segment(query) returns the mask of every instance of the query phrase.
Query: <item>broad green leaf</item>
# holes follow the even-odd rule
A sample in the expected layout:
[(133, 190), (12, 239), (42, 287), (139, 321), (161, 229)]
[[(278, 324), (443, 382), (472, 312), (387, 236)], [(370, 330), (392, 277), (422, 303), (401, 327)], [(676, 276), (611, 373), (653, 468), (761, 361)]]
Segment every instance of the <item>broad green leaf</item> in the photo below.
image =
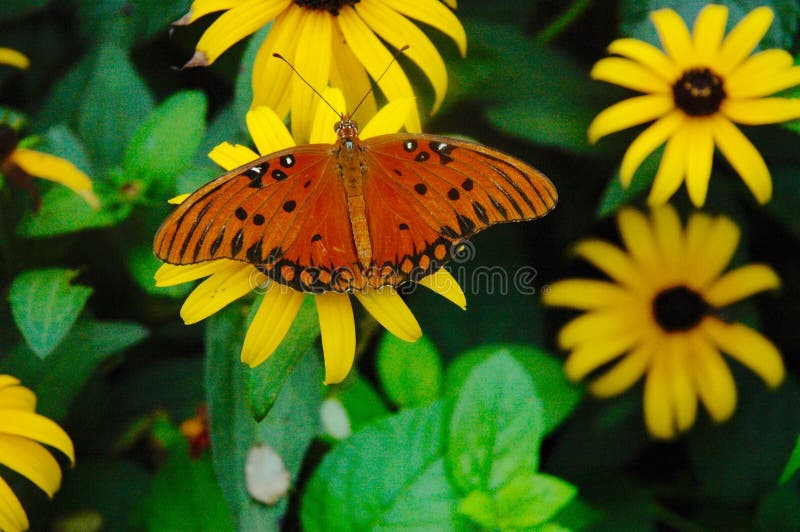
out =
[(656, 150), (647, 157), (635, 172), (631, 182), (627, 189), (622, 186), (618, 170), (608, 183), (597, 208), (597, 218), (603, 218), (611, 215), (624, 205), (631, 202), (652, 184), (662, 158), (663, 147)]
[(153, 97), (122, 49), (112, 44), (105, 44), (100, 48), (91, 78), (85, 89), (78, 121), (78, 128), (92, 159), (99, 168), (107, 168), (119, 163), (128, 140), (153, 109)]
[(44, 358), (51, 353), (67, 334), (79, 316), (92, 292), (92, 288), (69, 284), (78, 274), (76, 270), (46, 269), (26, 272), (16, 277), (10, 289), (9, 300), (14, 319), (28, 345), (39, 357)]
[(494, 491), (519, 473), (537, 471), (539, 447), (544, 434), (545, 423), (542, 405), (536, 393), (533, 381), (523, 366), (507, 353), (499, 353), (487, 359), (472, 370), (459, 393), (450, 420), (449, 441), (446, 455), (448, 468), (455, 483), (464, 494), (474, 491)]
[(194, 283), (184, 283), (179, 285), (164, 287), (158, 287), (155, 285), (154, 274), (163, 263), (154, 255), (151, 244), (136, 245), (130, 249), (127, 260), (127, 266), (132, 276), (139, 286), (145, 293), (153, 295), (159, 295), (177, 298), (186, 296), (194, 287)]
[(439, 395), (442, 383), (442, 367), (439, 353), (431, 341), (424, 336), (414, 343), (406, 342), (387, 332), (378, 346), (376, 357), (377, 370), (383, 389), (391, 401), (402, 407), (416, 406), (436, 399)]
[(473, 369), (486, 360), (497, 354), (505, 353), (510, 355), (526, 369), (534, 384), (535, 389), (543, 407), (545, 433), (549, 433), (569, 417), (579, 403), (583, 394), (582, 388), (568, 381), (564, 375), (561, 362), (554, 357), (536, 348), (516, 345), (486, 345), (468, 351), (454, 360), (447, 369), (445, 382), (448, 394), (459, 394), (465, 381)]
[(214, 465), (223, 493), (239, 530), (276, 530), (287, 507), (286, 498), (269, 507), (251, 498), (246, 489), (245, 476), (245, 462), (248, 451), (255, 445), (265, 444), (271, 446), (280, 456), (295, 481), (308, 446), (318, 432), (322, 371), (319, 353), (312, 350), (295, 366), (268, 415), (260, 423), (255, 421), (246, 399), (245, 369), (239, 359), (246, 321), (241, 307), (234, 304), (212, 316), (207, 323), (206, 336), (206, 385)]
[(142, 182), (146, 188), (152, 186), (161, 193), (172, 190), (176, 177), (189, 166), (199, 146), (205, 129), (206, 99), (202, 93), (194, 91), (184, 91), (175, 94), (160, 104), (136, 131), (126, 148), (122, 165), (126, 180)]
[(36, 116), (35, 126), (42, 129), (61, 123), (65, 123), (75, 131), (78, 127), (78, 120), (84, 99), (86, 89), (93, 75), (97, 59), (98, 51), (94, 50), (77, 61), (67, 73), (60, 77), (50, 90)]
[(94, 182), (94, 190), (100, 199), (101, 204), (99, 209), (95, 211), (86, 203), (84, 199), (68, 188), (58, 185), (54, 185), (43, 195), (40, 209), (37, 213), (27, 212), (17, 227), (17, 234), (24, 237), (47, 237), (80, 231), (91, 228), (109, 227), (117, 224), (129, 216), (132, 209), (132, 205), (121, 200), (118, 194), (107, 185), (101, 182)]
[(759, 502), (755, 515), (756, 530), (762, 531), (789, 530), (800, 530), (800, 496), (795, 488), (788, 486), (781, 486), (768, 494)]
[[(319, 335), (319, 325), (314, 301), (312, 296), (306, 296), (290, 329), (280, 345), (268, 359), (257, 367), (244, 369), (245, 381), (248, 403), (256, 421), (261, 421), (269, 412), (298, 362), (305, 356), (313, 356), (311, 348)], [(252, 307), (249, 323), (261, 303), (260, 298)]]
[(15, 350), (10, 357), (3, 360), (2, 367), (3, 372), (15, 375), (35, 390), (38, 400), (37, 412), (55, 419), (62, 419), (66, 416), (71, 402), (99, 364), (110, 356), (123, 350), (143, 340), (147, 335), (147, 330), (139, 324), (127, 322), (100, 322), (79, 320), (60, 344), (45, 360), (41, 360), (26, 348)]
[(49, 128), (41, 137), (42, 141), (41, 145), (35, 146), (32, 149), (65, 158), (92, 178), (92, 167), (85, 147), (81, 141), (69, 127), (65, 123), (60, 123)]
[(367, 380), (352, 370), (350, 376), (340, 385), (336, 387), (332, 397), (339, 400), (347, 413), (352, 432), (356, 432), (366, 425), (389, 414), (389, 411), (383, 399)]
[(455, 528), (454, 519), (457, 497), (447, 478), (443, 456), (443, 437), (444, 407), (440, 402), (425, 407), (407, 410), (368, 426), (340, 444), (327, 455), (312, 476), (302, 500), (301, 519), (305, 530), (357, 531), (383, 529), (409, 529), (446, 530)]
[(190, 456), (188, 443), (175, 426), (170, 424), (166, 419), (159, 419), (153, 429), (153, 435), (169, 454), (165, 462), (158, 471), (152, 481), (149, 493), (141, 501), (134, 519), (135, 528), (142, 527), (147, 530), (179, 530), (212, 531), (233, 530), (233, 522), (217, 481), (212, 466), (210, 452), (205, 452), (202, 456), (195, 458)]
[(784, 484), (788, 482), (800, 468), (800, 439), (799, 437), (786, 466), (781, 475), (779, 482), (780, 484)]

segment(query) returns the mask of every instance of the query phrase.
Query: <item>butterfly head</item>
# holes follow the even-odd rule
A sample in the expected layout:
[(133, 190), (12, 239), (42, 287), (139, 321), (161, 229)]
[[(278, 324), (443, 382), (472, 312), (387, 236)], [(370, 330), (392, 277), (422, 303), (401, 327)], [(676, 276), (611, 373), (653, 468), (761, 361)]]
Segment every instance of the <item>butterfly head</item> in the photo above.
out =
[(358, 123), (351, 119), (347, 113), (341, 115), (341, 119), (334, 125), (334, 129), (339, 139), (343, 140), (343, 141), (355, 139), (358, 135)]

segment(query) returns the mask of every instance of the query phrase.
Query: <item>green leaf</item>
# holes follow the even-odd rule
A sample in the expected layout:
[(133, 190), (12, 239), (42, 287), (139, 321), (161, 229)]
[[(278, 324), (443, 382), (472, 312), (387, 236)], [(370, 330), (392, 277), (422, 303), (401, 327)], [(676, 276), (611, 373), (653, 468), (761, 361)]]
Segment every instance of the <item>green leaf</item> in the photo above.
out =
[[(256, 421), (261, 421), (269, 412), (294, 368), (303, 357), (309, 355), (316, 340), (319, 335), (319, 324), (313, 297), (309, 295), (305, 298), (291, 327), (280, 345), (268, 359), (257, 367), (245, 369), (245, 387), (247, 391), (248, 404)], [(252, 307), (249, 323), (262, 302), (259, 298)]]
[(545, 426), (543, 410), (532, 380), (523, 366), (507, 353), (498, 353), (473, 369), (460, 391), (450, 421), (449, 443), (446, 456), (448, 468), (456, 485), (464, 493), (496, 490), (520, 472), (532, 472), (537, 469), (539, 449)]
[(49, 128), (42, 136), (42, 144), (33, 149), (61, 157), (69, 161), (86, 173), (91, 176), (92, 168), (86, 149), (82, 142), (66, 124), (60, 123)]
[(346, 380), (336, 387), (332, 397), (340, 401), (346, 412), (350, 423), (351, 431), (356, 432), (366, 425), (388, 415), (389, 411), (384, 401), (368, 381), (359, 375), (353, 370)]
[(4, 0), (0, 5), (0, 20), (4, 20), (13, 18), (17, 18), (25, 15), (29, 15), (46, 7), (48, 0)]
[(155, 257), (151, 244), (133, 246), (128, 253), (127, 264), (128, 268), (132, 276), (142, 290), (148, 294), (165, 296), (175, 298), (180, 298), (185, 296), (194, 289), (193, 283), (186, 283), (178, 285), (165, 287), (156, 287), (154, 279), (154, 274), (163, 263)]
[(99, 209), (95, 211), (78, 195), (70, 189), (59, 185), (55, 185), (43, 195), (40, 209), (38, 213), (29, 212), (25, 214), (17, 227), (17, 234), (24, 237), (47, 237), (75, 232), (92, 228), (109, 227), (117, 224), (129, 216), (132, 210), (132, 204), (121, 201), (117, 193), (101, 182), (94, 182), (94, 190), (100, 199), (101, 205)]
[(756, 511), (755, 519), (756, 529), (760, 531), (791, 530), (800, 530), (800, 496), (795, 488), (788, 486), (781, 486), (770, 493), (761, 500)]
[(426, 336), (413, 343), (406, 342), (387, 332), (379, 344), (376, 357), (377, 371), (383, 388), (390, 400), (398, 406), (405, 407), (420, 405), (436, 399), (439, 395), (442, 383), (442, 368), (440, 356), (434, 345)]
[(87, 146), (93, 161), (101, 168), (108, 168), (120, 161), (128, 140), (153, 109), (153, 99), (146, 86), (133, 67), (123, 50), (113, 44), (105, 44), (100, 48), (91, 78), (84, 91), (78, 122), (78, 129)]
[(10, 290), (9, 299), (14, 320), (30, 348), (40, 357), (44, 358), (51, 353), (67, 334), (79, 316), (92, 292), (90, 287), (70, 285), (70, 281), (79, 274), (76, 270), (46, 269), (26, 272), (15, 278)]
[(535, 526), (550, 520), (575, 497), (577, 490), (574, 486), (558, 478), (549, 475), (534, 473), (523, 473), (516, 476), (496, 492), (495, 496), (498, 518), (497, 524), (502, 529), (517, 529)]
[(446, 530), (455, 528), (454, 517), (458, 497), (448, 482), (444, 464), (442, 444), (443, 440), (444, 407), (440, 402), (425, 407), (407, 410), (368, 426), (340, 444), (326, 456), (311, 478), (303, 497), (300, 516), (304, 530), (323, 530), (354, 531), (384, 529), (413, 529)]
[(532, 347), (512, 345), (486, 345), (468, 351), (454, 360), (446, 370), (446, 389), (449, 394), (459, 394), (466, 380), (476, 366), (495, 355), (505, 353), (512, 356), (519, 363), (525, 367), (534, 384), (536, 394), (544, 408), (544, 421), (545, 433), (550, 433), (570, 416), (581, 400), (583, 393), (582, 387), (569, 382), (564, 375), (561, 361), (541, 350)]
[(208, 451), (198, 458), (190, 457), (188, 444), (176, 427), (164, 419), (158, 419), (153, 429), (154, 435), (170, 454), (153, 479), (149, 493), (142, 500), (134, 518), (134, 529), (142, 527), (147, 530), (194, 530), (203, 531), (234, 530), (233, 523), (229, 511), (216, 480)]
[(782, 485), (788, 482), (800, 468), (800, 436), (797, 441), (787, 464), (782, 473), (779, 482)]
[(652, 184), (662, 158), (663, 147), (656, 150), (647, 157), (637, 169), (628, 188), (623, 188), (618, 170), (607, 185), (597, 209), (597, 217), (602, 218), (609, 216), (614, 213), (622, 206), (632, 201)]
[(161, 193), (172, 190), (176, 177), (189, 166), (198, 149), (205, 130), (206, 98), (202, 93), (195, 91), (183, 91), (173, 95), (158, 106), (142, 125), (136, 131), (126, 148), (122, 164), (125, 179), (143, 183), (146, 188), (154, 185)]
[(254, 445), (267, 444), (281, 456), (286, 468), (295, 481), (308, 446), (318, 432), (321, 395), (322, 368), (318, 353), (312, 350), (295, 367), (266, 418), (257, 424), (247, 403), (244, 370), (239, 358), (245, 329), (245, 317), (240, 306), (233, 304), (209, 318), (206, 331), (206, 386), (214, 466), (225, 498), (232, 511), (238, 530), (277, 530), (281, 518), (287, 507), (285, 497), (272, 506), (263, 505), (250, 497), (246, 489), (245, 464), (247, 453)]

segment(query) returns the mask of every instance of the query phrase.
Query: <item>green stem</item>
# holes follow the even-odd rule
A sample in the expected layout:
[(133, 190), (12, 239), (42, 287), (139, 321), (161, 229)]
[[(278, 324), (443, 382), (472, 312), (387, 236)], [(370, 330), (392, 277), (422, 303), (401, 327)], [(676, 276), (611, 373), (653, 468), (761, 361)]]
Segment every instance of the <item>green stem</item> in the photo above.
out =
[(547, 44), (563, 33), (591, 4), (593, 0), (575, 0), (570, 7), (554, 20), (551, 22), (537, 34), (536, 39), (540, 44)]

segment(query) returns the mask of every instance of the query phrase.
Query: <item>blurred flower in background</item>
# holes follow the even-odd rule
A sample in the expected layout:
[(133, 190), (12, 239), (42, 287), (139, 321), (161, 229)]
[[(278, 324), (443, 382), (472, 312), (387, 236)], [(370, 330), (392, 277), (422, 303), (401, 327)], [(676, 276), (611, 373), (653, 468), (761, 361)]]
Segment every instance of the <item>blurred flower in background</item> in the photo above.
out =
[[(73, 465), (75, 460), (73, 445), (69, 437), (56, 423), (45, 417), (35, 413), (36, 397), (32, 391), (21, 385), (19, 380), (9, 375), (0, 375), (0, 463), (30, 480), (50, 497), (59, 489), (61, 482), (61, 470), (59, 464), (42, 444), (55, 448), (65, 454)], [(29, 528), (28, 518), (19, 500), (5, 481), (0, 477), (0, 528), (7, 532), (23, 530)]]
[(591, 72), (593, 78), (612, 83), (646, 94), (625, 100), (606, 109), (593, 120), (588, 133), (591, 143), (611, 133), (654, 120), (630, 145), (621, 163), (620, 178), (625, 188), (629, 185), (636, 170), (649, 154), (666, 142), (666, 146), (648, 200), (651, 205), (662, 205), (674, 194), (685, 179), (691, 203), (701, 207), (705, 202), (716, 145), (761, 204), (768, 202), (772, 192), (770, 173), (761, 155), (735, 124), (756, 125), (777, 123), (800, 118), (800, 100), (768, 96), (800, 84), (800, 66), (793, 66), (793, 58), (788, 52), (778, 49), (765, 50), (749, 56), (772, 24), (773, 12), (765, 6), (753, 10), (725, 37), (728, 8), (721, 5), (707, 5), (698, 15), (691, 34), (680, 16), (670, 9), (655, 10), (650, 17), (659, 35), (664, 52), (645, 42), (630, 38), (617, 39), (608, 48), (609, 52), (622, 56), (600, 59)]
[(716, 423), (728, 419), (736, 408), (736, 390), (732, 375), (720, 352), (724, 352), (756, 373), (771, 387), (779, 385), (785, 376), (781, 354), (772, 343), (758, 332), (740, 323), (728, 323), (720, 317), (721, 308), (758, 292), (779, 287), (779, 278), (768, 265), (750, 263), (723, 274), (738, 245), (739, 229), (729, 218), (698, 213), (691, 215), (684, 231), (676, 211), (670, 205), (653, 209), (650, 219), (634, 209), (625, 209), (618, 214), (618, 227), (627, 251), (600, 240), (581, 241), (575, 248), (576, 253), (610, 276), (614, 282), (585, 279), (568, 279), (553, 283), (543, 297), (545, 304), (575, 308), (587, 312), (571, 321), (560, 330), (558, 340), (560, 347), (571, 351), (564, 370), (571, 380), (578, 380), (607, 365), (614, 365), (590, 383), (589, 390), (598, 397), (609, 397), (623, 392), (645, 375), (644, 414), (649, 433), (658, 438), (671, 438), (691, 427), (695, 421), (698, 397)]
[[(181, 310), (181, 315), (187, 325), (204, 319), (265, 283), (267, 287), (263, 299), (246, 335), (242, 351), (242, 361), (253, 367), (265, 361), (280, 344), (290, 327), (306, 294), (271, 281), (253, 265), (235, 260), (222, 259), (186, 266), (163, 265), (155, 275), (157, 286), (170, 286), (208, 277), (188, 297)], [(354, 318), (349, 294), (328, 292), (314, 296), (319, 317), (326, 371), (325, 383), (338, 383), (346, 377), (354, 361), (356, 344)], [(393, 287), (387, 286), (380, 289), (353, 293), (363, 306), (385, 327), (397, 337), (410, 342), (416, 341), (422, 334), (416, 319)], [(248, 128), (260, 152), (266, 154), (293, 146), (295, 142), (278, 115), (269, 108), (261, 107), (250, 111), (247, 116)], [(362, 138), (397, 132), (413, 108), (413, 99), (397, 100), (383, 107), (361, 131)], [(464, 295), (455, 279), (443, 268), (418, 282), (465, 309), (466, 303)], [(239, 167), (260, 157), (245, 146), (222, 143), (208, 155), (227, 170)], [(318, 102), (311, 138), (311, 143), (333, 143), (337, 137), (332, 126), (335, 116), (323, 102)], [(335, 106), (345, 107), (341, 90), (329, 89), (325, 93), (327, 99)], [(174, 199), (179, 203), (189, 194)]]
[(27, 69), (30, 65), (29, 59), (22, 53), (10, 48), (0, 47), (0, 64), (10, 65), (20, 69)]
[[(277, 52), (295, 66), (314, 88), (321, 90), (329, 84), (344, 91), (347, 102), (358, 102), (370, 89), (370, 78), (376, 80), (388, 69), (378, 85), (389, 101), (413, 97), (414, 92), (406, 75), (397, 63), (390, 65), (392, 57), (384, 42), (397, 49), (409, 45), (404, 54), (418, 66), (433, 85), (435, 96), (433, 112), (437, 110), (447, 90), (447, 74), (444, 62), (431, 40), (409, 18), (419, 21), (443, 32), (455, 41), (462, 55), (466, 54), (466, 37), (464, 29), (454, 14), (438, 0), (403, 1), (399, 0), (291, 0), (207, 1), (197, 0), (175, 25), (187, 25), (212, 12), (225, 11), (205, 32), (198, 43), (195, 55), (185, 66), (205, 66), (211, 64), (230, 46), (268, 24), (272, 26), (255, 59), (252, 82), (254, 97), (252, 107), (268, 106), (283, 118), (291, 109), (293, 134), (298, 144), (308, 143), (315, 100), (314, 92), (284, 64), (272, 56)], [(377, 110), (374, 96), (370, 94), (355, 119), (366, 122)], [(419, 115), (415, 107), (404, 123), (409, 131), (420, 131)]]

